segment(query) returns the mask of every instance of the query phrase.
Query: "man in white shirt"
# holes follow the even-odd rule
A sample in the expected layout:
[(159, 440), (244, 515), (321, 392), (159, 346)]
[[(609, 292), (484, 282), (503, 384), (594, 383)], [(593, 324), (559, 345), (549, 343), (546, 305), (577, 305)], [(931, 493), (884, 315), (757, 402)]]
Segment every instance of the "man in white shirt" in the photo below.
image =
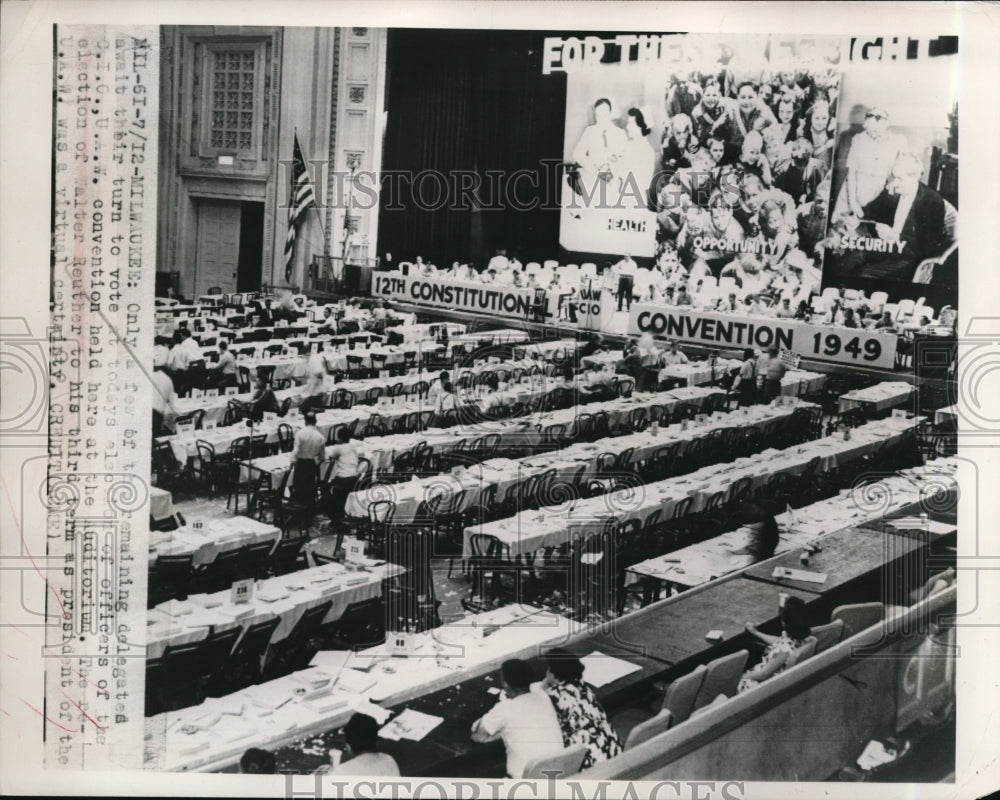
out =
[(794, 309), (791, 308), (790, 303), (790, 298), (783, 297), (780, 305), (776, 312), (776, 317), (780, 319), (790, 319), (794, 317), (795, 313)]
[(215, 385), (220, 388), (238, 385), (237, 369), (237, 365), (235, 357), (228, 347), (228, 343), (223, 339), (218, 343), (219, 357), (217, 364), (213, 367), (213, 380)]
[(462, 281), (475, 281), (478, 277), (478, 273), (472, 264), (463, 264), (459, 270), (458, 279)]
[(330, 472), (329, 481), (327, 513), (333, 526), (338, 527), (343, 518), (347, 498), (357, 485), (360, 466), (360, 460), (357, 450), (351, 443), (350, 429), (346, 425), (336, 430), (336, 443), (325, 455), (333, 465)]
[(622, 311), (622, 304), (624, 299), (626, 305), (626, 310), (630, 310), (632, 299), (634, 282), (637, 266), (630, 254), (626, 253), (616, 266), (618, 275), (618, 280), (617, 293), (618, 311)]
[(378, 735), (379, 727), (375, 719), (365, 714), (354, 713), (343, 730), (349, 752), (353, 757), (334, 767), (329, 774), (347, 775), (352, 776), (396, 777), (400, 776), (398, 764), (392, 756), (378, 752)]
[(156, 367), (153, 372), (151, 379), (152, 387), (152, 395), (153, 437), (167, 435), (172, 432), (174, 420), (178, 414), (174, 404), (177, 399), (173, 383), (162, 367)]
[(532, 676), (530, 666), (519, 658), (503, 662), (501, 669), (501, 682), (503, 693), (498, 704), (472, 725), (471, 737), (474, 742), (485, 743), (499, 739), (504, 741), (507, 754), (507, 775), (512, 778), (521, 778), (525, 767), (531, 760), (556, 754), (564, 748), (563, 738), (555, 708), (546, 693), (530, 691)]
[(316, 417), (311, 408), (303, 412), (304, 427), (296, 432), (290, 461), (294, 467), (293, 480), (293, 493), (296, 500), (310, 509), (316, 499), (316, 489), (319, 465), (324, 458), (326, 439), (316, 428)]
[(182, 373), (186, 374), (190, 361), (190, 352), (184, 345), (184, 341), (183, 334), (179, 333), (175, 335), (174, 345), (170, 348), (167, 360), (167, 369), (173, 374)]
[(442, 371), (438, 378), (434, 379), (431, 383), (427, 393), (428, 400), (436, 404), (437, 399), (443, 392), (443, 388), (445, 384), (451, 384), (449, 371)]
[(188, 364), (193, 361), (204, 360), (204, 356), (200, 346), (189, 330), (185, 329), (184, 339), (182, 345), (188, 355)]
[(683, 352), (679, 350), (677, 343), (671, 340), (668, 351), (663, 354), (661, 361), (665, 366), (680, 364), (685, 364), (689, 362), (688, 358)]
[(490, 260), (487, 265), (487, 271), (492, 270), (498, 274), (507, 269), (509, 264), (505, 250), (499, 249), (496, 253)]

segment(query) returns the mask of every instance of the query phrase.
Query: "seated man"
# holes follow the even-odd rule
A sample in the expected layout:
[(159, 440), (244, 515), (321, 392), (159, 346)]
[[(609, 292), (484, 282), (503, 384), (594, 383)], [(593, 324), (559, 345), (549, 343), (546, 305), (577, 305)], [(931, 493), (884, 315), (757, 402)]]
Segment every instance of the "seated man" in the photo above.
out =
[(688, 357), (679, 349), (676, 340), (669, 342), (669, 349), (661, 357), (661, 363), (667, 366), (679, 364), (684, 364), (689, 362)]
[(957, 244), (956, 231), (957, 213), (953, 206), (932, 189), (920, 182), (922, 165), (914, 155), (902, 154), (897, 157), (884, 188), (863, 210), (864, 220), (860, 224), (852, 217), (844, 217), (846, 231), (841, 235), (839, 252), (833, 266), (837, 275), (926, 283), (957, 283)]
[(219, 360), (212, 370), (211, 384), (221, 389), (230, 386), (238, 386), (237, 365), (235, 357), (228, 347), (228, 343), (225, 340), (221, 340), (218, 345), (219, 355)]
[(277, 414), (280, 410), (280, 406), (273, 390), (264, 378), (258, 374), (255, 384), (255, 392), (249, 410), (249, 416), (256, 422), (262, 421), (264, 413), (273, 413)]
[(349, 759), (334, 767), (329, 774), (357, 776), (397, 777), (401, 774), (398, 765), (392, 756), (378, 751), (378, 735), (379, 727), (375, 719), (365, 714), (354, 713), (346, 725), (344, 731)]
[(872, 325), (872, 330), (880, 330), (887, 333), (897, 333), (898, 329), (891, 313), (887, 311), (883, 313), (882, 317)]
[(515, 779), (522, 777), (526, 765), (535, 758), (556, 754), (564, 748), (563, 736), (555, 709), (547, 694), (529, 691), (533, 678), (529, 664), (519, 659), (509, 659), (501, 665), (501, 686), (503, 691), (498, 704), (474, 723), (471, 730), (471, 739), (479, 744), (502, 738), (507, 751), (507, 776)]
[(790, 299), (787, 297), (783, 297), (781, 303), (776, 312), (775, 316), (780, 319), (790, 319), (795, 316), (795, 312), (790, 305)]

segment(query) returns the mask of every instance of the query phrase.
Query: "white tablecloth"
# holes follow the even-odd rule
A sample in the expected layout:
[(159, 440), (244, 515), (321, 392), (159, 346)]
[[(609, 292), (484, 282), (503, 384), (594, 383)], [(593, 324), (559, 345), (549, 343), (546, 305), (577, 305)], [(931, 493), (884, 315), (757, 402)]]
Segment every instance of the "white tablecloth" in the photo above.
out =
[(707, 360), (689, 362), (685, 364), (667, 365), (660, 370), (658, 378), (660, 382), (673, 379), (685, 380), (688, 385), (701, 385), (710, 383), (721, 378), (731, 370), (739, 367), (742, 362), (732, 359), (718, 358), (714, 365)]
[(854, 407), (865, 406), (878, 412), (907, 402), (915, 390), (911, 384), (903, 382), (883, 382), (867, 388), (848, 392), (841, 397), (839, 403), (839, 410), (843, 412)]
[(169, 517), (173, 513), (172, 504), (172, 494), (169, 492), (151, 485), (150, 490), (150, 515), (156, 520), (161, 520)]
[(281, 621), (271, 637), (271, 643), (279, 642), (288, 636), (304, 612), (329, 600), (334, 603), (322, 622), (331, 622), (339, 619), (349, 605), (381, 595), (381, 580), (403, 573), (403, 569), (396, 565), (366, 559), (361, 568), (351, 570), (337, 562), (259, 581), (250, 604), (235, 605), (231, 602), (229, 589), (207, 595), (193, 595), (184, 601), (171, 600), (150, 610), (147, 615), (147, 658), (159, 658), (167, 646), (198, 641), (207, 637), (210, 627), (216, 632), (227, 630), (235, 626), (245, 630), (251, 625), (278, 616)]
[[(347, 689), (347, 679), (338, 685), (337, 667), (314, 667), (219, 698), (209, 698), (200, 705), (161, 714), (146, 720), (146, 768), (169, 771), (217, 768), (224, 763), (235, 763), (247, 748), (257, 747), (271, 748), (343, 725), (356, 710), (364, 711), (371, 700), (387, 708), (496, 670), (507, 658), (527, 658), (586, 629), (583, 624), (528, 606), (511, 605), (492, 611), (467, 616), (429, 632), (413, 635), (413, 656), (389, 658), (383, 646), (360, 651), (347, 664), (347, 678), (357, 678), (355, 666), (368, 668), (366, 675), (373, 685), (361, 693)], [(304, 699), (304, 687), (320, 683), (329, 678), (329, 693), (317, 701)], [(493, 631), (487, 638), (476, 635), (481, 630)]]
[[(936, 459), (928, 464), (902, 471), (899, 475), (886, 477), (873, 486), (841, 491), (840, 495), (776, 516), (781, 535), (775, 554), (800, 549), (817, 537), (843, 528), (872, 522), (955, 485), (956, 459)], [(753, 564), (752, 556), (730, 552), (744, 547), (750, 542), (750, 532), (743, 527), (721, 535), (633, 565), (628, 570), (632, 578), (649, 577), (685, 587), (692, 587)]]
[(150, 566), (162, 555), (181, 555), (194, 554), (193, 566), (197, 568), (212, 563), (220, 552), (225, 552), (266, 541), (276, 542), (281, 537), (281, 529), (245, 516), (236, 516), (203, 521), (195, 516), (186, 520), (186, 525), (169, 532), (150, 531)]
[[(648, 460), (660, 449), (679, 441), (689, 443), (704, 438), (714, 431), (735, 428), (760, 427), (765, 437), (775, 424), (790, 418), (796, 409), (810, 404), (795, 403), (781, 406), (758, 406), (725, 414), (717, 414), (700, 424), (685, 429), (679, 424), (662, 427), (655, 433), (649, 430), (617, 437), (601, 439), (591, 443), (575, 443), (555, 453), (531, 455), (517, 460), (495, 459), (469, 467), (460, 476), (440, 475), (374, 488), (350, 494), (346, 506), (347, 515), (366, 516), (369, 503), (379, 500), (391, 500), (396, 503), (394, 522), (408, 523), (416, 517), (420, 504), (442, 494), (449, 495), (445, 507), (449, 512), (463, 511), (480, 502), (482, 493), (492, 486), (497, 487), (496, 502), (505, 502), (510, 491), (531, 477), (556, 468), (558, 483), (569, 483), (583, 466), (582, 481), (596, 476), (598, 457), (604, 453), (618, 453), (633, 448), (629, 466)], [(460, 492), (464, 492), (460, 504), (453, 499)]]
[(438, 329), (446, 324), (449, 338), (460, 336), (466, 334), (466, 325), (458, 323), (423, 323), (395, 326), (386, 328), (386, 334), (393, 332), (402, 336), (404, 343), (415, 343), (433, 340), (431, 328)]
[(752, 489), (760, 488), (774, 475), (782, 472), (799, 475), (815, 456), (820, 458), (819, 469), (823, 471), (873, 452), (882, 445), (896, 441), (918, 423), (920, 419), (889, 419), (870, 423), (854, 430), (848, 442), (840, 434), (782, 450), (768, 449), (759, 454), (724, 464), (713, 465), (685, 475), (592, 498), (524, 512), (513, 517), (465, 529), (464, 553), (472, 553), (468, 538), (475, 532), (493, 535), (514, 555), (530, 553), (544, 547), (552, 547), (566, 543), (579, 536), (595, 532), (597, 524), (609, 518), (625, 521), (635, 519), (644, 522), (655, 510), (661, 510), (663, 519), (670, 519), (676, 504), (687, 497), (694, 498), (689, 513), (700, 512), (712, 496), (721, 491), (728, 491), (733, 483), (743, 477), (752, 477)]
[[(360, 453), (371, 461), (375, 470), (391, 470), (395, 459), (421, 442), (425, 442), (434, 454), (448, 453), (487, 434), (499, 434), (501, 449), (517, 446), (531, 447), (541, 442), (538, 428), (562, 423), (569, 431), (581, 409), (591, 408), (582, 406), (506, 420), (489, 420), (447, 429), (433, 428), (417, 433), (397, 434), (368, 438), (354, 442)], [(608, 415), (609, 428), (612, 432), (627, 429), (632, 412), (657, 406), (671, 411), (683, 402), (700, 408), (709, 397), (720, 394), (720, 390), (682, 387), (668, 392), (644, 394), (593, 405), (593, 411), (605, 411)], [(290, 454), (284, 453), (254, 460), (254, 469), (271, 473), (272, 485), (277, 486), (290, 466)], [(345, 412), (329, 411), (318, 416), (317, 427), (322, 431), (329, 428), (331, 419), (345, 420), (349, 414), (357, 414), (357, 409)], [(187, 453), (187, 448), (194, 448), (194, 437), (183, 438), (175, 436), (170, 439), (175, 452)], [(404, 414), (412, 405), (400, 406)]]

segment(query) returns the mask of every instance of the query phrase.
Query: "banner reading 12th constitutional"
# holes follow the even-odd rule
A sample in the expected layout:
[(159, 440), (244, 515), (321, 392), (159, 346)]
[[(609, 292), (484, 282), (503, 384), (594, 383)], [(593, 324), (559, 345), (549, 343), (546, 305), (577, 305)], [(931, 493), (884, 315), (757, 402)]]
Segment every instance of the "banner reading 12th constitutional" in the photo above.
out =
[[(510, 287), (496, 287), (480, 283), (439, 280), (391, 273), (375, 273), (372, 292), (373, 296), (391, 300), (472, 312), (484, 312), (491, 315), (527, 319), (535, 299), (535, 290)], [(545, 317), (552, 316), (548, 300), (546, 299)]]
[(852, 328), (843, 328), (827, 325), (819, 326), (797, 321), (756, 316), (736, 317), (732, 315), (684, 309), (652, 304), (634, 304), (630, 312), (628, 333), (633, 336), (645, 333), (717, 347), (726, 347), (739, 350), (748, 347), (759, 350), (774, 347), (786, 350), (810, 359), (893, 369), (898, 335)]

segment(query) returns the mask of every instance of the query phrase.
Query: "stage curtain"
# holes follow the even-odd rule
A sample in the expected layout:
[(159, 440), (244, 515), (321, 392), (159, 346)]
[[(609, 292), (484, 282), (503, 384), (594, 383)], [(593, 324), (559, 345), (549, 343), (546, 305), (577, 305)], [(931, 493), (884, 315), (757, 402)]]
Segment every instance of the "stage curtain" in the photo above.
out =
[[(481, 267), (498, 247), (517, 252), (523, 262), (550, 256), (558, 252), (557, 169), (543, 166), (543, 159), (560, 160), (562, 149), (566, 85), (564, 74), (542, 75), (541, 54), (545, 34), (540, 32), (390, 29), (388, 36), (387, 119), (383, 156), (383, 173), (401, 171), (418, 180), (400, 180), (391, 188), (384, 176), (380, 201), (379, 253), (392, 252), (394, 261), (412, 260), (418, 254), (442, 267), (471, 258)], [(412, 188), (422, 186), (425, 201), (434, 202), (442, 189), (442, 182), (420, 174), (426, 171), (439, 172), (453, 188), (455, 172), (465, 171), (479, 175), (483, 183), (479, 198), (492, 208), (474, 212), (471, 198), (459, 204), (456, 190), (450, 187), (448, 201), (439, 208), (419, 208)], [(533, 181), (523, 177), (518, 186), (517, 199), (524, 205), (549, 203), (551, 209), (520, 210), (495, 189), (489, 189), (487, 172), (500, 171), (507, 180), (521, 169), (536, 175)]]

